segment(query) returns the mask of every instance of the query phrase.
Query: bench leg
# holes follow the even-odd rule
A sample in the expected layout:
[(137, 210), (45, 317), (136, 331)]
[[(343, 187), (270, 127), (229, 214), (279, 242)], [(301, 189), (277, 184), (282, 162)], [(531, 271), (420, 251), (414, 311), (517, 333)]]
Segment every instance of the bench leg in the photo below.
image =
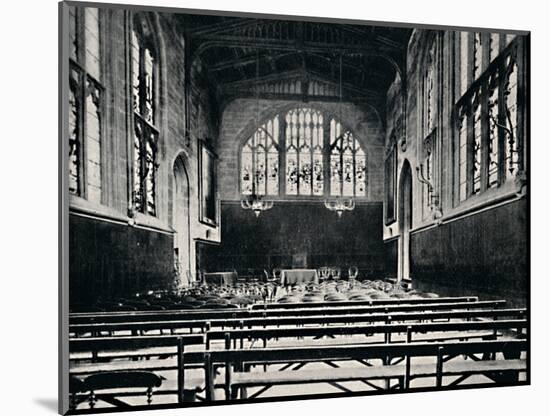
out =
[(197, 389), (186, 389), (184, 390), (183, 391), (183, 401), (186, 402), (195, 402), (196, 400)]
[(239, 388), (234, 386), (231, 386), (231, 400), (236, 400), (238, 398), (238, 394)]

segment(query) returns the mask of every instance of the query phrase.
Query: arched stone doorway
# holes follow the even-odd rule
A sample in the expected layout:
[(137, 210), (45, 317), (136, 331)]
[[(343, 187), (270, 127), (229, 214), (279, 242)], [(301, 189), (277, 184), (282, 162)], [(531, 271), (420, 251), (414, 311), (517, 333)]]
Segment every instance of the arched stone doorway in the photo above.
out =
[(173, 169), (174, 179), (173, 196), (172, 203), (173, 211), (172, 224), (175, 231), (174, 240), (174, 255), (175, 267), (179, 274), (180, 285), (185, 286), (189, 285), (189, 279), (191, 266), (190, 245), (190, 213), (189, 207), (190, 201), (189, 192), (190, 194), (189, 180), (182, 156), (178, 156), (175, 161)]
[(410, 279), (410, 231), (412, 227), (412, 174), (409, 162), (405, 160), (402, 168), (399, 182), (398, 203), (398, 220), (399, 232), (398, 263), (398, 280)]

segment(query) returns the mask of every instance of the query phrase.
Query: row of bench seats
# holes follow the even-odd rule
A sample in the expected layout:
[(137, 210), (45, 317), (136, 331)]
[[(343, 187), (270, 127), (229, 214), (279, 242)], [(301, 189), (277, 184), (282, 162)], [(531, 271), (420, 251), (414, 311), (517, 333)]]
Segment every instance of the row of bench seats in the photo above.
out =
[[(181, 314), (148, 313), (106, 314), (72, 315), (70, 329), (73, 335), (70, 342), (72, 361), (71, 375), (86, 384), (87, 378), (115, 371), (115, 377), (146, 371), (155, 374), (171, 371), (174, 376), (155, 391), (155, 395), (177, 396), (177, 402), (182, 404), (199, 396), (197, 391), (203, 388), (206, 400), (216, 400), (216, 388), (225, 390), (225, 400), (247, 397), (247, 389), (261, 385), (260, 393), (274, 385), (330, 382), (335, 385), (343, 381), (360, 380), (368, 384), (373, 380), (397, 380), (396, 388), (409, 388), (410, 380), (422, 377), (442, 377), (462, 371), (462, 377), (472, 374), (485, 374), (497, 381), (517, 381), (517, 373), (525, 369), (525, 361), (520, 356), (524, 347), (523, 340), (515, 340), (517, 348), (510, 352), (506, 344), (494, 344), (503, 333), (523, 334), (527, 326), (524, 309), (497, 309), (505, 304), (500, 301), (480, 302), (473, 298), (439, 298), (438, 302), (373, 304), (368, 305), (316, 307), (312, 305), (280, 308), (253, 308), (228, 314), (221, 311), (181, 312)], [(277, 362), (326, 362), (331, 360), (378, 359), (376, 347), (386, 351), (382, 366), (320, 370), (318, 377), (308, 370), (285, 372), (275, 371), (255, 372), (250, 370), (254, 364), (267, 369)], [(475, 344), (485, 356), (505, 352), (509, 359), (483, 362), (476, 366), (471, 361), (463, 366), (452, 362), (439, 371), (439, 365), (410, 366), (410, 358), (429, 355), (438, 359), (439, 350), (431, 348), (436, 345), (443, 348), (441, 355), (451, 356), (451, 345), (465, 349), (460, 354), (475, 354), (469, 350)], [(73, 406), (86, 399), (93, 406), (98, 398), (112, 404), (125, 405), (118, 398), (137, 394), (129, 391), (97, 396), (96, 391), (85, 393), (73, 390)], [(201, 377), (185, 377), (187, 369), (204, 372)], [(406, 361), (403, 368), (391, 364), (391, 358), (399, 358)], [(170, 335), (149, 335), (149, 331), (170, 330)], [(177, 333), (197, 328), (202, 330), (198, 333)], [(147, 399), (150, 404), (152, 389), (147, 388)], [(423, 350), (415, 346), (424, 344), (432, 346)], [(326, 346), (327, 340), (339, 345)], [(291, 340), (281, 348), (283, 339)], [(277, 348), (268, 345), (273, 339)], [(443, 319), (448, 322), (433, 322)]]

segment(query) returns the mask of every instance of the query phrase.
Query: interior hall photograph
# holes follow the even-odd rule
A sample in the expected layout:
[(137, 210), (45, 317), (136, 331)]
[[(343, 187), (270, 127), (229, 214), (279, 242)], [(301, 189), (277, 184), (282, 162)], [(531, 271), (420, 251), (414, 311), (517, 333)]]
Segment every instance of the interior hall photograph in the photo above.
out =
[(60, 91), (60, 189), (63, 201), (59, 413), (76, 414), (327, 398), (525, 385), (530, 385), (530, 197), (528, 181), (530, 149), (530, 31), (414, 24), (64, 1), (59, 3)]

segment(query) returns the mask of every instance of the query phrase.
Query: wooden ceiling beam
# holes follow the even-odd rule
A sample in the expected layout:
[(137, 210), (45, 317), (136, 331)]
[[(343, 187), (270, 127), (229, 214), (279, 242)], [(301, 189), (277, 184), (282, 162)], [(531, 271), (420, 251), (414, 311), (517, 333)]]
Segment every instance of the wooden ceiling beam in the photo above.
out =
[[(253, 93), (249, 91), (238, 90), (238, 91), (224, 93), (223, 106), (235, 99), (250, 99), (273, 100), (304, 102), (309, 102), (313, 101), (335, 103), (341, 102), (339, 97), (318, 95), (305, 95), (301, 93), (297, 93), (293, 94), (289, 93), (273, 93), (267, 92)], [(359, 105), (367, 105), (379, 111), (385, 107), (385, 98), (373, 97), (367, 97), (356, 95), (347, 94), (342, 97), (342, 103), (351, 103)]]
[(228, 30), (237, 29), (250, 26), (251, 24), (250, 19), (244, 18), (233, 18), (229, 20), (209, 25), (205, 25), (194, 27), (196, 28), (190, 27), (188, 30), (191, 35), (195, 37), (204, 36), (212, 36), (217, 34), (222, 33)]
[(383, 48), (375, 47), (367, 45), (349, 45), (305, 42), (299, 47), (296, 41), (276, 40), (265, 40), (249, 39), (237, 37), (226, 37), (215, 40), (202, 42), (198, 45), (194, 51), (194, 56), (201, 56), (208, 50), (212, 48), (237, 48), (264, 49), (270, 51), (296, 52), (303, 51), (310, 53), (333, 54), (360, 54), (364, 56), (373, 56), (382, 58), (392, 65), (394, 70), (398, 70), (401, 75), (404, 71), (403, 51), (397, 52), (393, 49), (391, 53)]
[[(214, 71), (219, 71), (237, 67), (241, 66), (245, 66), (255, 64), (257, 58), (255, 54), (245, 56), (239, 59), (232, 59), (220, 62), (209, 66), (207, 70)], [(260, 55), (260, 59), (264, 58), (271, 61), (277, 60), (295, 54), (295, 52), (287, 52), (289, 53), (271, 54), (266, 54)]]
[[(227, 94), (231, 95), (239, 92), (248, 96), (254, 96), (255, 92), (254, 87), (266, 83), (276, 81), (289, 81), (299, 79), (303, 79), (303, 70), (294, 70), (261, 77), (257, 79), (252, 79), (229, 82), (220, 84), (220, 88), (223, 94)], [(351, 83), (343, 82), (342, 85), (343, 89), (343, 93), (349, 96), (351, 91), (355, 96), (369, 99), (385, 99), (385, 92), (366, 88), (359, 87)], [(307, 75), (310, 80), (316, 80), (320, 82), (328, 83), (338, 90), (339, 84), (338, 80), (331, 79), (324, 75), (308, 69)]]

